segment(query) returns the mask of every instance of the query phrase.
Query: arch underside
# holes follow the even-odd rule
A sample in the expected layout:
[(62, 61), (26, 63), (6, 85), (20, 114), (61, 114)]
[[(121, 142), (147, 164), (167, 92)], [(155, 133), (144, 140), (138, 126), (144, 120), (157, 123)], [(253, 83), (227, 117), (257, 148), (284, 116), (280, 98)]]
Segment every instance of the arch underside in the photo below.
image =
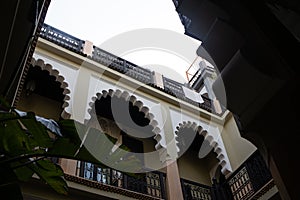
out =
[(60, 84), (60, 88), (64, 89), (63, 90), (63, 94), (64, 96), (62, 108), (63, 108), (61, 115), (62, 118), (66, 119), (70, 118), (70, 113), (67, 112), (66, 109), (69, 105), (69, 100), (71, 99), (70, 95), (70, 91), (68, 88), (68, 84), (69, 83), (65, 82), (65, 78), (62, 76), (58, 70), (54, 69), (52, 65), (44, 62), (44, 61), (45, 60), (32, 58), (31, 63), (32, 66), (34, 67), (38, 67), (42, 70), (48, 71), (50, 76), (51, 76), (55, 77), (55, 81), (59, 82)]
[(85, 124), (91, 119), (97, 117), (97, 115), (100, 115), (116, 122), (125, 133), (127, 128), (131, 128), (135, 130), (140, 133), (142, 138), (151, 138), (155, 139), (158, 143), (154, 146), (156, 150), (163, 148), (162, 143), (161, 145), (162, 139), (161, 130), (158, 126), (158, 123), (155, 119), (154, 114), (150, 112), (150, 110), (142, 101), (138, 100), (136, 96), (130, 94), (126, 91), (122, 91), (118, 89), (114, 90), (112, 89), (107, 90), (102, 90), (102, 92), (98, 92), (95, 96), (93, 96), (89, 104), (88, 112), (91, 118), (85, 120)]
[[(188, 121), (184, 121), (184, 122), (179, 124), (176, 128), (175, 135), (177, 147), (178, 147), (179, 151), (178, 150), (179, 155), (184, 153), (190, 146), (190, 145), (194, 145), (193, 142), (196, 137), (197, 133), (198, 134), (204, 137), (202, 141), (199, 145), (199, 151), (198, 156), (199, 158), (203, 158), (212, 150), (216, 153), (216, 157), (219, 161), (219, 165), (221, 166), (221, 172), (225, 175), (226, 175), (232, 171), (230, 165), (228, 156), (222, 140), (221, 137), (216, 138), (207, 131), (203, 129), (203, 127), (194, 122)], [(188, 131), (183, 131), (185, 130), (190, 130)], [(185, 144), (180, 144), (180, 143), (184, 143)], [(180, 149), (180, 148), (184, 148), (185, 149)]]

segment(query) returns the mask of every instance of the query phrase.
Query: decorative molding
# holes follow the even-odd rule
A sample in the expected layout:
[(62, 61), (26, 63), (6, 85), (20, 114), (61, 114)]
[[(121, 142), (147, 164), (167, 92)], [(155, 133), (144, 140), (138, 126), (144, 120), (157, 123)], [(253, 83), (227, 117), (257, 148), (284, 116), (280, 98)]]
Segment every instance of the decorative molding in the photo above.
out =
[[(104, 98), (111, 97), (109, 98), (115, 97), (121, 99), (122, 99), (126, 102), (131, 102), (133, 106), (137, 107), (139, 111), (140, 112), (144, 113), (145, 117), (149, 120), (149, 124), (152, 128), (152, 131), (154, 135), (154, 139), (158, 142), (155, 146), (156, 151), (157, 150), (165, 147), (162, 143), (162, 138), (163, 138), (161, 130), (158, 126), (158, 122), (153, 118), (155, 118), (154, 114), (151, 113), (149, 108), (146, 105), (145, 107), (142, 101), (138, 100), (136, 96), (135, 95), (131, 95), (130, 93), (126, 91), (122, 91), (118, 89), (115, 90), (111, 89), (107, 90), (102, 90), (102, 92), (96, 93), (96, 95), (92, 97), (91, 101), (89, 104), (88, 112), (91, 118), (96, 112), (95, 111), (95, 104), (96, 100), (101, 100), (99, 99)], [(89, 119), (84, 120), (87, 122)]]
[[(221, 172), (225, 175), (229, 174), (232, 170), (231, 171), (231, 166), (229, 162), (229, 159), (222, 140), (221, 137), (217, 138), (215, 137), (206, 130), (204, 130), (202, 126), (197, 124), (197, 123), (189, 121), (183, 121), (185, 122), (179, 124), (176, 128), (175, 135), (176, 143), (179, 153), (178, 143), (180, 142), (177, 140), (178, 136), (183, 128), (187, 128), (191, 129), (197, 133), (195, 134), (199, 134), (204, 137), (204, 141), (207, 141), (211, 147), (217, 155), (216, 157), (219, 161), (219, 165), (221, 166)], [(201, 147), (199, 147), (200, 149), (201, 151)]]
[(61, 117), (65, 119), (71, 118), (70, 117), (70, 113), (67, 112), (66, 109), (69, 105), (69, 103), (68, 103), (71, 98), (70, 95), (70, 91), (68, 88), (68, 83), (66, 82), (64, 77), (60, 75), (59, 71), (55, 69), (53, 69), (53, 66), (49, 64), (44, 62), (44, 61), (45, 60), (32, 58), (31, 63), (32, 66), (34, 67), (38, 67), (42, 70), (48, 71), (50, 76), (53, 76), (57, 79), (55, 80), (61, 84), (60, 88), (61, 87), (64, 91), (63, 92), (64, 97), (65, 96), (63, 100), (64, 101), (62, 106), (63, 110), (62, 114), (61, 112)]

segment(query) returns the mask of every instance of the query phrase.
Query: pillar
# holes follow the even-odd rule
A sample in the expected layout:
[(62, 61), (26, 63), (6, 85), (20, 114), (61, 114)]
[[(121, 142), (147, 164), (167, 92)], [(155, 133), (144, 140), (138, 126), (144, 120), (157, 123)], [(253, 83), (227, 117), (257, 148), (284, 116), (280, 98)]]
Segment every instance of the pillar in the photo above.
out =
[(164, 158), (163, 157), (163, 162), (165, 162), (166, 166), (166, 195), (168, 200), (183, 200), (183, 196), (180, 178), (179, 172), (177, 164), (177, 147), (175, 137), (175, 132), (173, 129), (172, 124), (171, 117), (168, 105), (164, 104), (161, 104), (162, 109), (166, 112), (162, 112), (163, 114), (163, 119), (165, 122), (163, 129), (164, 129), (164, 133), (166, 144), (166, 154)]
[(166, 174), (166, 187), (167, 199), (170, 200), (183, 200), (183, 195), (182, 190), (179, 173), (177, 163), (177, 161), (167, 161)]

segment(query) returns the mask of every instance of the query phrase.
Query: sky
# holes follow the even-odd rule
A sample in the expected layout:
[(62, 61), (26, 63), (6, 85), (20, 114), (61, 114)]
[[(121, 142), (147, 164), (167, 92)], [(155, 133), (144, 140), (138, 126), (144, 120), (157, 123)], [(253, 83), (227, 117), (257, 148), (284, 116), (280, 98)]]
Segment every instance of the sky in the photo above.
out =
[[(186, 82), (186, 77), (185, 72), (196, 57), (196, 50), (200, 43), (184, 35), (184, 28), (181, 23), (172, 0), (101, 0), (52, 0), (46, 16), (45, 23), (83, 40), (88, 40), (93, 42), (97, 46), (101, 47), (106, 46), (107, 50), (136, 64), (152, 70), (159, 71), (163, 75), (181, 82)], [(156, 32), (161, 33), (167, 33), (165, 37), (154, 36)], [(148, 42), (152, 37), (155, 42), (149, 46)], [(128, 39), (119, 40), (123, 35), (128, 35)], [(146, 30), (142, 34), (136, 30)], [(115, 41), (119, 41), (117, 45), (113, 45)], [(135, 41), (137, 46), (131, 46)], [(147, 40), (147, 46), (143, 40)], [(123, 47), (124, 51), (120, 52)]]

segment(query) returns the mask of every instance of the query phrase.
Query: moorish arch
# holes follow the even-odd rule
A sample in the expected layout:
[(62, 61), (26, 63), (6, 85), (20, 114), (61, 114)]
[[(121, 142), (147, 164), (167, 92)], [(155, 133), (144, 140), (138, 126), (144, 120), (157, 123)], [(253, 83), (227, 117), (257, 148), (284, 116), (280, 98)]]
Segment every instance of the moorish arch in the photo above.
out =
[(219, 160), (219, 164), (221, 168), (221, 172), (225, 175), (231, 172), (231, 169), (229, 161), (226, 150), (222, 141), (221, 142), (221, 137), (216, 138), (212, 135), (206, 130), (204, 130), (202, 126), (194, 122), (188, 121), (184, 121), (179, 124), (176, 128), (175, 132), (176, 144), (178, 148), (178, 152), (179, 156), (183, 154), (190, 146), (194, 148), (198, 148), (199, 153), (198, 154), (198, 158), (204, 158), (209, 153), (213, 150), (216, 154), (216, 158)]
[[(162, 142), (162, 134), (154, 115), (147, 106), (134, 95), (126, 91), (122, 91), (118, 89), (114, 90), (110, 89), (108, 90), (102, 90), (102, 92), (98, 92), (95, 96), (93, 96), (89, 104), (88, 112), (91, 119), (86, 119), (84, 123), (89, 123), (90, 120), (100, 115), (110, 120), (114, 121), (118, 121), (118, 125), (123, 124), (129, 124), (140, 131), (140, 133), (152, 134), (141, 136), (145, 138), (149, 136), (156, 141), (155, 149), (157, 150), (165, 148)], [(117, 117), (123, 115), (119, 113), (124, 113), (130, 115), (123, 117)], [(137, 134), (136, 137), (140, 137)]]
[(41, 59), (38, 59), (32, 58), (31, 62), (31, 66), (34, 67), (39, 67), (42, 71), (46, 71), (49, 72), (49, 75), (54, 77), (56, 82), (60, 83), (60, 87), (62, 90), (62, 95), (64, 96), (63, 101), (62, 108), (63, 110), (60, 116), (65, 119), (71, 118), (70, 117), (70, 113), (67, 112), (66, 109), (69, 105), (68, 101), (71, 99), (70, 96), (70, 91), (68, 88), (68, 84), (69, 83), (65, 82), (65, 78), (62, 76), (58, 70), (54, 69), (52, 65), (48, 63), (45, 63), (45, 61)]

